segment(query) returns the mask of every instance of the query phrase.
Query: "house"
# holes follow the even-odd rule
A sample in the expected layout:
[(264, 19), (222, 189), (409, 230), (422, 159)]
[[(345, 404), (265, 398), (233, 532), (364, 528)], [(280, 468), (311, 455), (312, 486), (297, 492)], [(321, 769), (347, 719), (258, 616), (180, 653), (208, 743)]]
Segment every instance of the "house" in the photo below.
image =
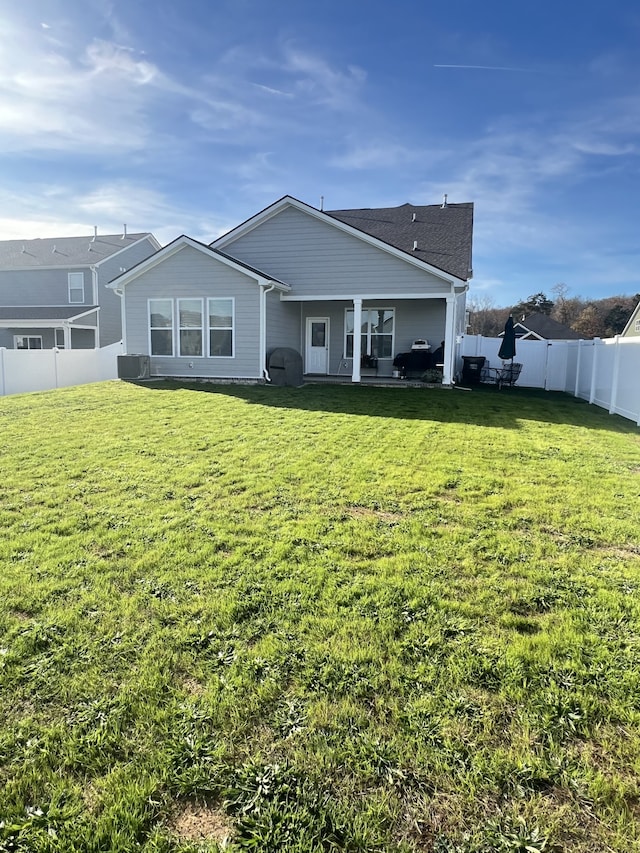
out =
[(96, 228), (92, 236), (0, 241), (0, 347), (11, 349), (49, 349), (55, 347), (70, 349), (83, 349), (104, 346), (122, 340), (121, 304), (115, 293), (105, 285), (117, 274), (131, 267), (158, 250), (160, 245), (151, 233), (128, 234), (125, 227), (122, 234), (99, 235)]
[(639, 301), (621, 334), (622, 337), (640, 337), (640, 303)]
[(544, 314), (538, 313), (534, 313), (525, 316), (519, 321), (515, 322), (514, 329), (517, 339), (524, 340), (578, 340), (581, 336), (568, 326), (559, 322)]
[(110, 286), (122, 296), (126, 353), (149, 356), (151, 376), (269, 381), (268, 356), (275, 348), (292, 348), (301, 355), (306, 376), (349, 376), (353, 382), (361, 381), (363, 365), (374, 365), (378, 376), (391, 376), (394, 356), (410, 349), (414, 340), (445, 341), (443, 383), (452, 383), (455, 337), (463, 332), (467, 288), (471, 273), (473, 205), (469, 203), (420, 206), (405, 204), (394, 208), (323, 211), (287, 195), (208, 245), (183, 235), (113, 281)]

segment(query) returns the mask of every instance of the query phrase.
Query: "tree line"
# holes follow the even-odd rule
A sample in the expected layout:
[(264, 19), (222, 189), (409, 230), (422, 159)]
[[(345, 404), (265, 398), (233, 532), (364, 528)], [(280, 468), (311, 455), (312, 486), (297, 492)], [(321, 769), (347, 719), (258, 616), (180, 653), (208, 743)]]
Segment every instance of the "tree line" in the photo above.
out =
[(488, 337), (495, 337), (503, 331), (507, 318), (511, 314), (516, 322), (533, 313), (545, 314), (571, 328), (584, 339), (612, 337), (622, 332), (640, 299), (640, 293), (630, 296), (618, 295), (595, 300), (570, 295), (568, 286), (560, 282), (552, 288), (552, 299), (543, 292), (534, 294), (512, 306), (496, 307), (491, 296), (471, 296), (466, 303), (469, 313), (468, 334), (478, 334)]

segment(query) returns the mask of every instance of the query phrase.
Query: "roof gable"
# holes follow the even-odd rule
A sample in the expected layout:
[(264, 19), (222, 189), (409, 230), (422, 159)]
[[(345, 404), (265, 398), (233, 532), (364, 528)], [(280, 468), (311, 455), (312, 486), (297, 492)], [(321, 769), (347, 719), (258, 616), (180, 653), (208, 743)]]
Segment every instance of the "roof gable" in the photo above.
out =
[(222, 252), (185, 235), (182, 235), (150, 256), (111, 280), (106, 286), (112, 289), (119, 289), (166, 260), (188, 246), (258, 281), (266, 281), (283, 291), (291, 290), (288, 284), (274, 279), (256, 268), (237, 260)]
[(122, 235), (102, 235), (75, 237), (49, 238), (39, 238), (31, 240), (14, 240), (0, 241), (0, 269), (25, 269), (97, 265), (146, 238), (158, 249), (160, 245), (150, 232)]
[[(350, 234), (393, 255), (449, 281), (457, 279), (456, 283), (463, 284), (471, 277), (470, 267), (471, 237), (473, 214), (473, 205), (452, 205), (448, 207), (464, 209), (464, 213), (456, 217), (458, 238), (452, 236), (452, 243), (457, 241), (465, 248), (459, 249), (456, 265), (449, 258), (446, 263), (450, 267), (456, 266), (457, 272), (426, 260), (426, 250), (420, 250), (420, 240), (414, 251), (413, 246), (416, 241), (410, 239), (411, 235), (399, 239), (404, 230), (403, 225), (397, 224), (394, 229), (397, 245), (375, 233), (376, 227), (367, 225), (367, 217), (352, 216), (351, 214), (374, 213), (380, 212), (375, 209), (368, 211), (339, 211), (327, 212), (319, 210), (290, 196), (285, 196), (216, 240), (211, 243), (210, 247), (221, 248), (229, 246), (236, 240), (256, 228), (288, 207), (292, 207)], [(441, 239), (440, 248), (440, 260), (445, 256), (444, 244)], [(415, 226), (412, 216), (408, 213), (408, 225)], [(412, 211), (425, 209), (402, 205)], [(425, 222), (418, 221), (418, 226), (422, 226), (424, 231)], [(466, 241), (461, 238), (462, 233), (467, 233)], [(435, 257), (438, 252), (434, 249), (431, 256)], [(359, 225), (354, 225), (351, 221), (357, 221)], [(380, 210), (400, 210), (394, 208)], [(387, 238), (392, 236), (389, 231)]]

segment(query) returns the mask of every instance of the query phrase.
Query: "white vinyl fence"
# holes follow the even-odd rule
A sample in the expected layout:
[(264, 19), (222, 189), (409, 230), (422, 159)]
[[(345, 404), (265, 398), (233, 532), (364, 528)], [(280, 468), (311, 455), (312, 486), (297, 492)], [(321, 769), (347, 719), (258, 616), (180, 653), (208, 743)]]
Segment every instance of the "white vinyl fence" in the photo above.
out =
[(124, 353), (124, 348), (120, 342), (110, 346), (98, 349), (66, 350), (51, 349), (45, 350), (17, 350), (0, 348), (0, 396), (26, 392), (50, 390), (55, 388), (85, 384), (117, 378), (117, 356)]
[[(517, 341), (515, 361), (524, 365), (517, 385), (566, 392), (634, 421), (640, 426), (640, 338), (617, 338), (582, 341)], [(462, 366), (462, 356), (484, 356), (491, 367), (499, 367), (502, 363), (498, 356), (501, 339), (478, 336), (462, 336), (459, 348), (459, 370)]]

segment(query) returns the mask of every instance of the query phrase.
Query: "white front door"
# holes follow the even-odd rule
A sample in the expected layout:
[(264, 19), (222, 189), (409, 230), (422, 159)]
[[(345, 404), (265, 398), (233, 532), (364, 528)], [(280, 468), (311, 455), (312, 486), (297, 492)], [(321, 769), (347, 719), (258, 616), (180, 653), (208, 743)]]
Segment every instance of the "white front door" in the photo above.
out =
[(327, 374), (328, 370), (329, 338), (329, 318), (308, 317), (306, 323), (306, 349), (305, 372), (311, 374)]

